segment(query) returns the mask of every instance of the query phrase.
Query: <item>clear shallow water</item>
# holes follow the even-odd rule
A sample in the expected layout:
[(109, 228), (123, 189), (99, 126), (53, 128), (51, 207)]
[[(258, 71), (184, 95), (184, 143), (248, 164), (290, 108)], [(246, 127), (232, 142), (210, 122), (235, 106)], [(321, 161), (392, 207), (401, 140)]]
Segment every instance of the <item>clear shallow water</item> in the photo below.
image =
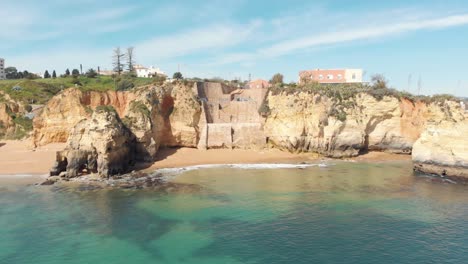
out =
[(265, 169), (247, 170), (231, 168), (214, 168), (189, 171), (171, 180), (176, 184), (163, 192), (110, 190), (82, 191), (61, 188), (6, 186), (0, 187), (0, 263), (265, 263), (468, 263), (468, 186), (434, 182), (429, 178), (413, 176), (409, 162), (378, 164), (340, 163), (327, 167), (313, 167), (302, 169)]

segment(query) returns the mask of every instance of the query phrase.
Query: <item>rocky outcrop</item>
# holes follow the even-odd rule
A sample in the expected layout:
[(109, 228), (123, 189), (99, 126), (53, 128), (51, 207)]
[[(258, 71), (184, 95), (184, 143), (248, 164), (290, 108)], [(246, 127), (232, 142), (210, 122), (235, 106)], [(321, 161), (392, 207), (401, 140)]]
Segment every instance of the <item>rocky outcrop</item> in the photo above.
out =
[(82, 120), (91, 116), (93, 110), (82, 103), (83, 94), (80, 90), (72, 88), (65, 90), (52, 98), (43, 109), (41, 113), (33, 119), (33, 129), (32, 142), (35, 147), (45, 145), (49, 143), (66, 142), (70, 132), (76, 124)]
[(422, 172), (454, 177), (462, 177), (468, 180), (468, 146), (467, 142), (468, 128), (468, 119), (461, 122), (453, 122), (445, 121), (439, 124), (430, 125), (416, 142), (413, 147), (412, 157), (415, 170)]
[(449, 101), (436, 107), (431, 107), (431, 116), (428, 122), (429, 123), (419, 139), (414, 143), (412, 155), (415, 170), (422, 172), (463, 179), (464, 181), (468, 181), (468, 146), (467, 142), (468, 128), (468, 115), (464, 108), (464, 105)]
[(61, 175), (62, 171), (67, 173), (64, 176), (69, 178), (88, 173), (96, 173), (102, 177), (106, 177), (127, 172), (129, 167), (135, 162), (135, 149), (136, 143), (134, 135), (131, 132), (121, 121), (116, 112), (106, 109), (97, 109), (90, 118), (82, 120), (73, 128), (68, 139), (66, 149), (57, 153), (56, 162), (49, 175), (54, 176)]
[(190, 85), (176, 84), (162, 100), (161, 110), (163, 115), (165, 124), (162, 136), (162, 143), (164, 146), (175, 147), (179, 146), (188, 147), (197, 147), (198, 142), (200, 137), (199, 124), (202, 119), (202, 108), (193, 86)]
[(443, 105), (414, 102), (404, 99), (400, 100), (394, 97), (385, 96), (380, 100), (366, 93), (357, 94), (347, 99), (340, 100), (317, 94), (301, 92), (291, 94), (283, 93), (268, 96), (268, 107), (270, 112), (265, 122), (265, 134), (270, 145), (291, 151), (316, 152), (327, 156), (336, 158), (356, 156), (360, 153), (366, 151), (383, 151), (395, 153), (411, 153), (412, 146), (425, 128), (428, 120), (443, 118), (448, 113), (455, 118), (460, 118), (463, 114), (457, 102), (447, 102)]
[(74, 88), (65, 90), (50, 100), (44, 108), (40, 115), (34, 119), (34, 128), (32, 140), (35, 147), (55, 142), (66, 142), (74, 126), (82, 120), (90, 117), (95, 109), (101, 106), (110, 106), (114, 108), (124, 123), (136, 137), (137, 144), (136, 146), (138, 158), (145, 161), (153, 161), (160, 145), (171, 146), (183, 146), (192, 147), (196, 146), (199, 137), (198, 128), (201, 112), (201, 107), (193, 90), (193, 85), (173, 84), (162, 86), (146, 86), (130, 91), (84, 92)]
[(19, 117), (25, 115), (25, 110), (23, 104), (19, 103), (14, 100), (7, 94), (0, 90), (0, 138), (13, 138), (20, 132), (24, 132), (25, 128), (15, 122), (15, 117)]
[(15, 123), (13, 122), (13, 118), (11, 117), (11, 113), (12, 111), (9, 104), (8, 104), (4, 102), (0, 103), (0, 138), (4, 136), (6, 136), (13, 133), (15, 129)]

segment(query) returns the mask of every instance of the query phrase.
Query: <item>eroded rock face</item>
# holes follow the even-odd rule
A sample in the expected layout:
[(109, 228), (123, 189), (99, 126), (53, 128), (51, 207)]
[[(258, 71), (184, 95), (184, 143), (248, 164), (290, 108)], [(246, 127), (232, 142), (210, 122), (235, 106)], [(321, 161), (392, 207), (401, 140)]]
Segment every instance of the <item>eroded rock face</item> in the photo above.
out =
[(129, 91), (117, 92), (113, 91), (101, 92), (83, 92), (74, 88), (65, 90), (50, 100), (43, 110), (41, 114), (34, 119), (33, 146), (39, 146), (56, 142), (65, 142), (73, 128), (80, 120), (89, 118), (94, 110), (101, 106), (112, 106), (126, 125), (136, 137), (137, 143), (136, 147), (138, 160), (153, 161), (160, 145), (173, 146), (196, 147), (199, 138), (198, 125), (201, 114), (201, 107), (194, 92), (192, 85), (184, 85), (180, 83), (166, 86), (148, 86)]
[(468, 146), (467, 142), (468, 132), (468, 118), (462, 120), (446, 119), (440, 122), (434, 122), (430, 124), (413, 146), (412, 158), (415, 170), (423, 172), (452, 177), (460, 177), (468, 181)]
[(428, 120), (442, 119), (449, 115), (459, 120), (462, 112), (455, 102), (447, 102), (443, 105), (433, 104), (428, 105), (421, 102), (415, 103), (405, 99), (401, 100), (388, 96), (379, 101), (372, 96), (364, 93), (358, 94), (347, 100), (339, 101), (316, 94), (300, 92), (293, 94), (268, 95), (268, 102), (270, 113), (266, 120), (265, 127), (265, 134), (270, 144), (277, 147), (291, 151), (317, 152), (330, 157), (347, 157), (356, 156), (363, 151), (383, 151), (395, 153), (411, 153), (412, 146), (425, 128)]
[(177, 84), (170, 91), (162, 100), (161, 109), (163, 115), (163, 119), (165, 123), (165, 130), (162, 135), (162, 144), (171, 147), (197, 147), (200, 136), (199, 124), (202, 119), (202, 109), (193, 86)]
[(8, 137), (14, 133), (17, 127), (11, 115), (21, 115), (25, 113), (24, 107), (20, 104), (11, 99), (9, 95), (4, 93), (3, 91), (0, 91), (0, 138), (4, 137)]
[(59, 175), (66, 170), (66, 177), (75, 177), (84, 173), (96, 173), (103, 177), (108, 177), (112, 175), (119, 174), (127, 172), (129, 167), (135, 162), (135, 150), (136, 142), (135, 137), (127, 127), (121, 121), (116, 112), (103, 110), (99, 110), (94, 112), (92, 116), (79, 122), (72, 130), (68, 139), (66, 149), (57, 153), (56, 163), (51, 170), (51, 176)]

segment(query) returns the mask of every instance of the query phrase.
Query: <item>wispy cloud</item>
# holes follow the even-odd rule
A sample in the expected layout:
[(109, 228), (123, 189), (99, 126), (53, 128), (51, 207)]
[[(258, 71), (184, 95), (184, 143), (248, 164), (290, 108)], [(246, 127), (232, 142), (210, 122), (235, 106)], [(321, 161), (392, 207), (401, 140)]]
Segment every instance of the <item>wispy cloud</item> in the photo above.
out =
[(359, 28), (350, 27), (352, 30), (341, 31), (329, 33), (315, 34), (311, 36), (288, 40), (278, 43), (266, 48), (260, 49), (259, 54), (266, 56), (280, 56), (299, 50), (309, 48), (313, 48), (318, 46), (343, 43), (361, 40), (373, 39), (381, 37), (387, 37), (419, 30), (423, 30), (427, 29), (432, 30), (468, 24), (468, 14), (461, 15), (456, 15), (438, 18), (420, 20), (416, 21), (407, 21), (394, 24), (388, 24), (376, 25)]
[(136, 43), (135, 45), (139, 53), (144, 54), (149, 58), (157, 59), (166, 58), (174, 58), (199, 52), (208, 52), (213, 49), (218, 50), (222, 50), (227, 47), (231, 47), (243, 43), (256, 32), (263, 22), (260, 21), (254, 21), (245, 25), (238, 24), (220, 25), (211, 25), (177, 33), (151, 39), (140, 43)]

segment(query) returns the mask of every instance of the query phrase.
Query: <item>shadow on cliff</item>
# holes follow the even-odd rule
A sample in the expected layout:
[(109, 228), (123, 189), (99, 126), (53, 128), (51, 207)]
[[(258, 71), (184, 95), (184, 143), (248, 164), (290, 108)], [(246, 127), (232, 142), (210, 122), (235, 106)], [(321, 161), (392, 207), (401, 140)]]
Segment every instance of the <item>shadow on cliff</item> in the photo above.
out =
[(0, 147), (2, 147), (6, 145), (6, 143), (0, 143)]

